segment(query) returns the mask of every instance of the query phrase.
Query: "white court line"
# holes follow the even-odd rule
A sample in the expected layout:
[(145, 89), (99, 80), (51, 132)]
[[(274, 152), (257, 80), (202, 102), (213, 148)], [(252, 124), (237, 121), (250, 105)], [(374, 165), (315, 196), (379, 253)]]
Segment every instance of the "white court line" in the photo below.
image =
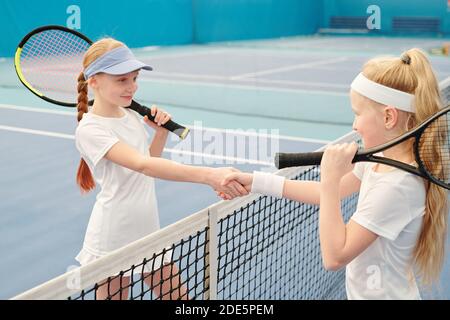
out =
[(231, 77), (232, 80), (237, 80), (239, 79), (251, 77), (276, 73), (287, 71), (295, 70), (298, 69), (314, 67), (314, 66), (330, 64), (347, 60), (349, 59), (346, 57), (339, 57), (337, 58), (324, 60), (313, 62), (311, 62), (300, 64), (277, 68), (265, 70), (266, 71), (261, 71), (250, 73), (243, 74)]
[(15, 132), (24, 133), (43, 136), (53, 137), (66, 139), (73, 140), (75, 139), (75, 136), (73, 135), (64, 134), (60, 133), (46, 131), (36, 130), (24, 128), (7, 126), (0, 125), (0, 130)]
[[(152, 80), (156, 76), (160, 75), (165, 76), (182, 78), (193, 79), (220, 80), (218, 81), (238, 81), (253, 82), (264, 84), (282, 84), (299, 85), (303, 85), (334, 88), (345, 89), (349, 88), (349, 85), (341, 85), (328, 83), (314, 82), (293, 81), (279, 80), (258, 79), (252, 78), (245, 78), (233, 79), (233, 77), (229, 77), (210, 75), (201, 75), (181, 73), (162, 72), (154, 71), (152, 74)], [(256, 88), (259, 90), (259, 87)], [(222, 84), (225, 86), (226, 84)], [(297, 90), (299, 91), (303, 89)], [(143, 79), (147, 80), (146, 78)]]
[[(278, 49), (271, 49), (266, 47), (262, 47), (257, 49), (252, 47), (238, 47), (229, 49), (229, 53), (234, 56), (239, 56), (255, 58), (263, 57), (268, 58), (280, 60), (287, 59), (291, 59), (300, 60), (305, 58), (305, 55), (307, 58), (311, 57), (312, 53), (306, 52), (301, 52), (281, 51)], [(331, 55), (327, 55), (328, 57)], [(316, 54), (316, 52), (313, 53)]]
[[(213, 50), (209, 51), (207, 50), (203, 51), (186, 53), (187, 52), (181, 53), (165, 53), (158, 55), (151, 55), (143, 57), (141, 57), (142, 59), (153, 60), (153, 59), (164, 60), (176, 58), (180, 58), (194, 56), (198, 56), (214, 54), (218, 54), (223, 52), (227, 50), (224, 49), (221, 49), (217, 50)], [(141, 51), (137, 50), (134, 52), (138, 53)]]
[[(232, 80), (228, 77), (218, 76), (214, 75), (202, 74), (190, 74), (174, 72), (170, 72), (152, 71), (151, 75), (148, 77), (154, 77), (154, 75), (158, 76), (158, 75), (175, 77), (186, 78), (193, 78), (193, 79), (197, 78), (211, 80)], [(141, 81), (142, 77), (138, 79)]]
[[(204, 127), (188, 126), (190, 129), (215, 132), (224, 133), (230, 133), (238, 135), (251, 136), (255, 136), (265, 138), (274, 139), (278, 138), (279, 139), (292, 141), (303, 142), (315, 143), (326, 144), (331, 141), (317, 139), (303, 138), (291, 136), (281, 135), (273, 135), (261, 133), (249, 132), (245, 132), (245, 130), (227, 129)], [(41, 113), (62, 115), (67, 116), (74, 117), (77, 113), (75, 112), (44, 109), (40, 109), (31, 107), (0, 104), (0, 109), (7, 109), (19, 111), (34, 112)]]
[(164, 151), (169, 153), (176, 154), (190, 155), (190, 156), (206, 158), (214, 159), (219, 160), (224, 160), (232, 162), (251, 164), (267, 166), (273, 166), (275, 165), (271, 162), (266, 162), (257, 160), (241, 158), (233, 157), (218, 155), (205, 154), (203, 153), (187, 151), (168, 148), (165, 148)]
[(74, 111), (65, 111), (46, 109), (41, 109), (33, 107), (21, 106), (4, 104), (0, 104), (0, 109), (7, 109), (19, 111), (34, 112), (39, 113), (54, 114), (68, 116), (75, 116), (77, 113)]
[(161, 46), (145, 46), (147, 47), (142, 47), (135, 51), (137, 52), (139, 49), (139, 51), (148, 52), (153, 51), (157, 51), (161, 49)]
[[(181, 155), (187, 155), (197, 157), (214, 159), (219, 160), (223, 160), (231, 162), (260, 165), (267, 166), (273, 166), (273, 163), (250, 159), (241, 158), (225, 156), (221, 155), (215, 155), (207, 154), (199, 152), (195, 152), (180, 150), (169, 148), (164, 148), (164, 152), (172, 154)], [(38, 130), (16, 127), (6, 126), (0, 125), (0, 130), (14, 132), (30, 134), (71, 140), (76, 140), (74, 135), (65, 134), (54, 132)]]
[(190, 129), (198, 130), (215, 132), (224, 133), (230, 133), (236, 135), (240, 135), (258, 137), (272, 139), (278, 139), (292, 141), (301, 142), (314, 143), (323, 144), (327, 144), (332, 141), (318, 139), (306, 138), (294, 137), (290, 136), (278, 135), (267, 134), (254, 132), (246, 132), (245, 129), (240, 130), (232, 129), (222, 129), (206, 127), (202, 127), (190, 126)]
[[(343, 96), (348, 96), (348, 94), (343, 92), (319, 90), (295, 89), (286, 88), (270, 87), (256, 87), (253, 85), (249, 85), (229, 83), (222, 83), (224, 84), (217, 83), (197, 81), (186, 81), (174, 80), (159, 78), (151, 79), (153, 78), (140, 78), (140, 82), (160, 83), (175, 84), (179, 84), (191, 86), (204, 86), (215, 87), (223, 89), (231, 88), (254, 91), (255, 90), (259, 91), (278, 92), (298, 93), (315, 94), (320, 95)], [(249, 79), (251, 80), (244, 79), (246, 81), (254, 83), (258, 79)], [(244, 80), (243, 78), (238, 80)]]
[[(349, 89), (351, 85), (344, 85), (327, 83), (313, 82), (292, 81), (286, 80), (270, 80), (266, 79), (248, 78), (241, 78), (243, 79), (239, 79), (239, 81), (243, 81), (255, 83), (281, 84), (298, 85), (316, 86), (343, 89)], [(343, 96), (348, 96), (348, 93), (341, 92), (339, 93)], [(332, 93), (338, 95), (336, 91)], [(314, 92), (312, 91), (307, 91), (310, 92)]]
[[(251, 45), (263, 45), (268, 46), (274, 48), (273, 45), (284, 45), (301, 44), (305, 46), (309, 45), (310, 43), (319, 44), (328, 44), (329, 42), (336, 43), (337, 40), (330, 38), (323, 38), (299, 37), (294, 37), (290, 39), (263, 40), (243, 41), (236, 42), (236, 47), (251, 48), (255, 48)], [(255, 49), (259, 49), (257, 46)]]

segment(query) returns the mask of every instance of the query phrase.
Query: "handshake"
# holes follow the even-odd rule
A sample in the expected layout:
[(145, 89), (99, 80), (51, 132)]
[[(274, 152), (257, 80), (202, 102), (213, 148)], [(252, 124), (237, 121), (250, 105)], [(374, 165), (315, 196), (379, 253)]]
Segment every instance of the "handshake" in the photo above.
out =
[(207, 174), (206, 179), (206, 183), (212, 187), (216, 192), (218, 196), (224, 200), (229, 200), (233, 199), (237, 197), (244, 196), (249, 194), (251, 190), (253, 179), (253, 175), (249, 173), (244, 173), (234, 168), (224, 167), (226, 168), (210, 168), (209, 174)]

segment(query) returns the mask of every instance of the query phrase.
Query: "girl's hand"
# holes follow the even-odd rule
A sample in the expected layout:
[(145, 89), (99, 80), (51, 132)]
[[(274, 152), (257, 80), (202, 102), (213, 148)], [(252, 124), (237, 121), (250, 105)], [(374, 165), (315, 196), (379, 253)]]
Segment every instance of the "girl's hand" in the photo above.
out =
[(208, 183), (216, 192), (222, 199), (226, 200), (230, 200), (236, 197), (248, 195), (248, 191), (241, 184), (236, 181), (232, 181), (226, 185), (222, 183), (228, 175), (234, 172), (238, 172), (238, 170), (233, 168), (212, 168), (211, 173), (208, 178)]
[(226, 185), (225, 186), (234, 181), (237, 182), (243, 186), (249, 192), (251, 191), (251, 187), (253, 182), (253, 174), (249, 173), (239, 172), (235, 172), (228, 175), (227, 175), (222, 183), (222, 185)]
[(158, 106), (153, 105), (151, 108), (151, 115), (155, 117), (154, 121), (151, 121), (146, 115), (144, 118), (145, 123), (158, 132), (168, 132), (168, 130), (161, 126), (171, 120), (171, 115), (162, 109), (157, 107)]
[[(248, 193), (251, 191), (251, 187), (253, 182), (253, 175), (249, 173), (238, 172), (234, 172), (229, 174), (228, 174), (222, 182), (221, 184), (224, 186), (228, 186), (234, 184), (238, 184), (245, 188), (245, 189)], [(217, 195), (223, 199), (223, 200), (227, 200), (227, 195), (221, 192), (217, 192)]]
[(322, 158), (321, 165), (321, 182), (326, 182), (339, 183), (342, 177), (353, 169), (354, 165), (352, 162), (352, 160), (356, 153), (358, 149), (358, 145), (354, 142), (350, 144), (346, 143), (345, 144), (331, 145), (327, 147)]

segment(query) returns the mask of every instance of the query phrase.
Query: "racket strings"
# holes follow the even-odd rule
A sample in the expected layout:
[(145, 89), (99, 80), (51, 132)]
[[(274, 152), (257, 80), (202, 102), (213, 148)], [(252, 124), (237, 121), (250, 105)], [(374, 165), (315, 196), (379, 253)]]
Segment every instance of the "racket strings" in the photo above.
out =
[(21, 70), (24, 77), (31, 87), (37, 90), (44, 95), (55, 100), (71, 103), (76, 100), (77, 79), (82, 67), (82, 62), (84, 54), (90, 46), (88, 42), (70, 33), (59, 30), (46, 30), (32, 36), (23, 46), (20, 61)]
[(425, 168), (432, 177), (450, 185), (450, 118), (449, 111), (435, 120), (425, 129), (420, 138), (419, 143), (419, 156)]

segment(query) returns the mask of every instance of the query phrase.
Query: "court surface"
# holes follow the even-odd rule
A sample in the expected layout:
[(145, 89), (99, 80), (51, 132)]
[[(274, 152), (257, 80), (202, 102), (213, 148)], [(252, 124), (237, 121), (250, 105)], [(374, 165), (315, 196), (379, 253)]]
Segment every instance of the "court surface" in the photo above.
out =
[[(278, 151), (289, 152), (312, 151), (350, 131), (353, 119), (348, 96), (349, 85), (365, 61), (381, 53), (398, 55), (404, 50), (414, 47), (426, 49), (438, 45), (441, 41), (434, 39), (408, 38), (338, 37), (295, 37), (277, 40), (250, 41), (211, 45), (136, 49), (137, 56), (154, 67), (154, 72), (142, 72), (139, 81), (140, 87), (136, 100), (149, 106), (154, 103), (169, 111), (175, 120), (193, 128), (187, 140), (180, 142), (175, 135), (170, 135), (164, 157), (188, 164), (215, 166), (232, 166), (245, 171), (261, 170), (274, 171), (273, 156)], [(76, 265), (74, 258), (81, 248), (96, 192), (82, 197), (75, 183), (75, 174), (80, 158), (74, 144), (74, 132), (77, 124), (74, 110), (51, 105), (39, 99), (21, 86), (15, 75), (12, 59), (0, 59), (0, 173), (1, 177), (0, 192), (1, 231), (0, 298), (8, 298), (65, 272), (69, 266)], [(161, 226), (166, 226), (219, 200), (208, 186), (157, 180), (156, 185)], [(430, 57), (438, 78), (442, 80), (450, 76), (449, 57)], [(433, 293), (434, 297), (450, 298), (450, 261), (446, 262), (440, 289)]]

